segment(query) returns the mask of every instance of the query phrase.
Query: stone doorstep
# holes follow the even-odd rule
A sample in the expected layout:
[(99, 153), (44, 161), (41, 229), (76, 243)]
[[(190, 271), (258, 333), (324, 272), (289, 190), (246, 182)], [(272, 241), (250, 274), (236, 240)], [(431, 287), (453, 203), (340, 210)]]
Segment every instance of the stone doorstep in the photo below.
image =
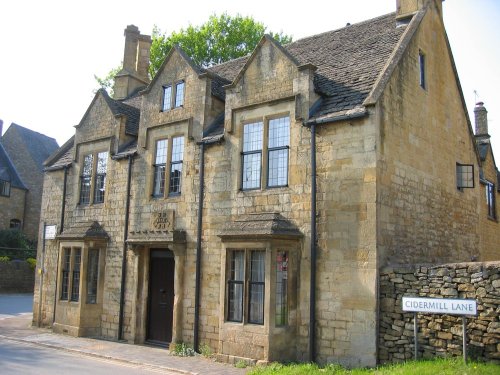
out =
[(136, 361), (124, 359), (98, 353), (88, 351), (81, 349), (77, 349), (65, 347), (57, 345), (40, 342), (33, 341), (28, 339), (20, 339), (7, 336), (0, 334), (0, 338), (11, 341), (23, 343), (35, 346), (39, 346), (62, 351), (70, 353), (73, 353), (95, 358), (100, 358), (134, 365), (139, 366), (143, 366), (151, 369), (175, 372), (181, 374), (195, 375), (199, 375), (199, 373), (157, 365)]

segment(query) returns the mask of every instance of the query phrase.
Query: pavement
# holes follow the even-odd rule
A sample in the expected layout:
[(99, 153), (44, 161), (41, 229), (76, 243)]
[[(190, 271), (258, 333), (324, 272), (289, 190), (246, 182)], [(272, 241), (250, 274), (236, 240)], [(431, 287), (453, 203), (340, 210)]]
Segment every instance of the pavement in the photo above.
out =
[(50, 329), (32, 327), (32, 295), (8, 295), (2, 294), (0, 298), (0, 339), (31, 344), (86, 356), (118, 361), (147, 367), (153, 369), (182, 374), (200, 374), (213, 375), (217, 374), (244, 375), (249, 369), (240, 369), (228, 364), (220, 363), (200, 355), (192, 357), (180, 357), (172, 355), (167, 349), (141, 345), (134, 345), (126, 343), (89, 338), (74, 337), (52, 333)]

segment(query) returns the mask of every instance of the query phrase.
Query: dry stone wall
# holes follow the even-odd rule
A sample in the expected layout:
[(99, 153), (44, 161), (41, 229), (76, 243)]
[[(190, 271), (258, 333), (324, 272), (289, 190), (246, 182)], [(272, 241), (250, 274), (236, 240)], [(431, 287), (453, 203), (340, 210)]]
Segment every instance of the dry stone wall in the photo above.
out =
[[(388, 267), (381, 271), (380, 282), (379, 362), (384, 363), (401, 361), (414, 358), (413, 312), (403, 313), (401, 301), (403, 296), (418, 297), (476, 299), (478, 316), (467, 318), (467, 338), (468, 356), (472, 358), (500, 363), (500, 261), (480, 263), (458, 263), (435, 266), (417, 265), (410, 267)], [(462, 320), (461, 316), (417, 313), (419, 358), (431, 358), (437, 356), (462, 356)]]

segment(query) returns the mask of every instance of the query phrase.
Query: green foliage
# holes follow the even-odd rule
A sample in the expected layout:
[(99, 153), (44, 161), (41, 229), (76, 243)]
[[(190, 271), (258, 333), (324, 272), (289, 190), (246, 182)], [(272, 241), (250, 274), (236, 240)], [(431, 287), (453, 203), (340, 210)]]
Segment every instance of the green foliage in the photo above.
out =
[(444, 359), (440, 359), (413, 361), (397, 364), (382, 366), (372, 369), (345, 369), (338, 365), (332, 364), (322, 367), (315, 364), (294, 364), (286, 365), (277, 363), (273, 363), (267, 366), (258, 366), (249, 371), (247, 375), (312, 375), (316, 374), (327, 375), (366, 375), (370, 374), (377, 375), (433, 375), (437, 374), (442, 375), (492, 375), (500, 373), (500, 366), (492, 363), (469, 362), (466, 366), (463, 362), (462, 358), (456, 358)]
[(237, 368), (246, 368), (248, 366), (247, 362), (243, 360), (240, 360), (236, 362), (234, 366)]
[(6, 256), (0, 256), (0, 263), (2, 262), (7, 263), (5, 262), (10, 262), (11, 258), (10, 260), (10, 257)]
[[(152, 33), (152, 42), (150, 54), (150, 62), (149, 73), (151, 78), (156, 75), (166, 56), (176, 43), (197, 64), (204, 67), (212, 66), (233, 59), (244, 56), (252, 52), (264, 34), (268, 33), (281, 44), (286, 44), (292, 41), (292, 37), (281, 32), (277, 33), (268, 31), (266, 26), (250, 17), (244, 17), (240, 15), (232, 16), (225, 13), (218, 16), (214, 14), (209, 17), (208, 21), (198, 27), (190, 25), (185, 29), (175, 31), (168, 35), (155, 26)], [(105, 89), (113, 96), (112, 89), (115, 75), (120, 71), (120, 67), (111, 70), (104, 78), (93, 75), (100, 87)]]
[(25, 259), (28, 257), (36, 257), (36, 242), (30, 240), (20, 231), (16, 229), (6, 229), (4, 230), (0, 230), (0, 256), (6, 256), (12, 259)]
[[(154, 76), (161, 66), (167, 54), (175, 44), (179, 45), (188, 56), (197, 64), (204, 67), (212, 66), (233, 59), (244, 56), (252, 52), (262, 37), (267, 31), (267, 27), (250, 17), (244, 17), (239, 14), (233, 17), (224, 13), (218, 16), (214, 14), (210, 16), (208, 21), (200, 26), (190, 26), (177, 32), (173, 32), (168, 36), (156, 26), (153, 31), (150, 61), (150, 75)], [(282, 44), (286, 44), (292, 41), (291, 36), (286, 35), (281, 32), (277, 33), (268, 32), (272, 37)]]
[(108, 73), (105, 77), (99, 77), (96, 75), (94, 75), (95, 80), (96, 80), (99, 86), (99, 88), (94, 90), (94, 94), (101, 88), (105, 89), (112, 97), (114, 93), (113, 89), (114, 81), (115, 77), (121, 69), (121, 66), (117, 66), (119, 67), (114, 68), (110, 71)]
[(193, 348), (188, 345), (184, 343), (176, 343), (172, 351), (172, 355), (177, 356), (183, 357), (194, 356), (195, 352)]
[(203, 356), (207, 358), (211, 358), (213, 355), (213, 353), (210, 347), (206, 344), (202, 344), (201, 346), (200, 344), (200, 352)]
[(33, 271), (36, 267), (36, 263), (37, 263), (36, 259), (32, 258), (27, 258), (26, 261), (30, 266), (30, 267)]

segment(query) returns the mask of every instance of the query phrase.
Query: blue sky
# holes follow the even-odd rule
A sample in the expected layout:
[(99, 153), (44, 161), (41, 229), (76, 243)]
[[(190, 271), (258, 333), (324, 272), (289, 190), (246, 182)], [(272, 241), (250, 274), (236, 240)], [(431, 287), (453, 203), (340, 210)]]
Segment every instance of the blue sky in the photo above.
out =
[[(124, 40), (123, 31), (127, 24), (136, 24), (144, 34), (150, 34), (154, 24), (167, 33), (191, 25), (204, 23), (210, 14), (226, 12), (232, 15), (237, 13), (251, 16), (268, 26), (270, 31), (283, 31), (296, 39), (343, 27), (347, 22), (354, 23), (395, 11), (396, 0), (311, 1), (308, 6), (297, 6), (290, 2), (219, 0), (212, 0), (208, 2), (145, 0), (138, 1), (122, 0), (89, 0), (80, 2), (55, 0), (26, 0), (22, 1), (1, 1), (0, 9), (0, 118), (4, 120), (4, 132), (12, 121), (55, 138), (60, 145), (71, 136), (93, 97), (92, 91), (96, 88), (94, 74), (102, 76), (122, 61)], [(498, 40), (500, 36), (500, 0), (446, 0), (443, 4), (445, 23), (471, 120), (473, 116), (472, 110), (476, 101), (483, 100), (488, 111), (489, 128), (497, 158), (500, 159), (500, 51)]]

